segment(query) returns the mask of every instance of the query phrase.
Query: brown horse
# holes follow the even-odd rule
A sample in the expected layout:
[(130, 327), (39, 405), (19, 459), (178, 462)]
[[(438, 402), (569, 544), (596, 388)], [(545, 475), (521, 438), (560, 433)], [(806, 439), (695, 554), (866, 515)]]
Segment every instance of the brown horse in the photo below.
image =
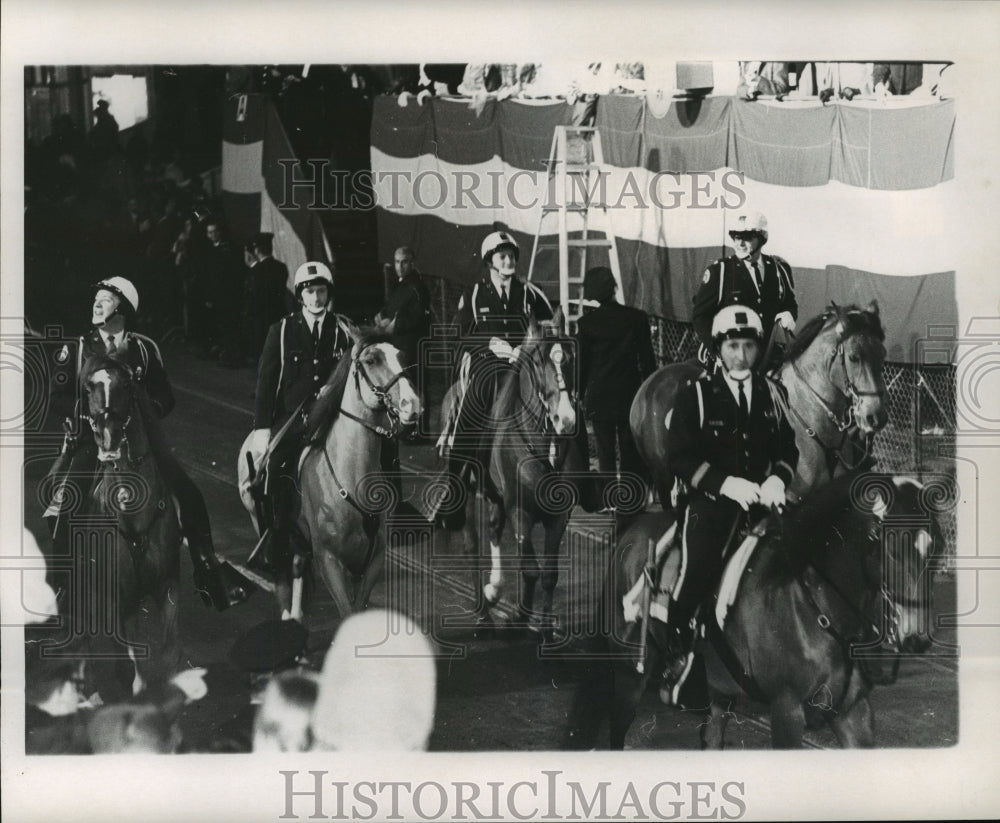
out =
[[(807, 708), (829, 724), (843, 747), (873, 746), (872, 711), (867, 697), (873, 685), (894, 680), (900, 654), (916, 655), (928, 649), (933, 603), (929, 576), (944, 542), (934, 514), (950, 496), (937, 481), (925, 485), (910, 477), (848, 473), (813, 491), (774, 528), (750, 540), (735, 556), (746, 561), (738, 587), (724, 585), (701, 608), (707, 638), (698, 642), (710, 698), (708, 715), (701, 729), (703, 747), (722, 749), (726, 722), (734, 707), (749, 697), (769, 710), (774, 747), (801, 747)], [(641, 622), (626, 622), (621, 603), (644, 570), (648, 541), (657, 539), (674, 518), (670, 511), (642, 513), (621, 538), (605, 588), (606, 602), (613, 608), (614, 629), (606, 652), (618, 659), (609, 672), (597, 673), (584, 704), (591, 714), (609, 711), (609, 745), (621, 750), (649, 678), (663, 670), (669, 647), (665, 623), (651, 619), (644, 640)], [(600, 722), (577, 709), (578, 723), (588, 736), (584, 745), (595, 745)], [(892, 673), (887, 676), (882, 665), (891, 660)]]
[[(421, 402), (398, 350), (384, 334), (350, 328), (355, 343), (349, 355), (344, 355), (310, 414), (309, 429), (320, 431), (319, 443), (306, 451), (300, 463), (299, 472), (302, 502), (298, 525), (311, 547), (314, 559), (342, 618), (364, 608), (384, 568), (386, 551), (382, 526), (390, 503), (399, 495), (391, 477), (385, 473), (384, 448), (395, 448), (391, 442), (415, 425), (421, 411)], [(291, 617), (298, 619), (302, 615), (292, 608)]]
[[(512, 528), (522, 580), (516, 623), (548, 636), (554, 627), (553, 596), (558, 577), (557, 558), (570, 513), (580, 493), (578, 484), (584, 475), (576, 444), (575, 371), (572, 342), (561, 336), (562, 315), (558, 310), (553, 320), (542, 323), (531, 322), (509, 373), (503, 375), (491, 409), (483, 409), (476, 462), (476, 482), (454, 494), (448, 505), (464, 505), (474, 513), (478, 496), (488, 506), (490, 568), (477, 612), (477, 624), (482, 628), (491, 626), (490, 609), (499, 602), (505, 585), (505, 570), (501, 560), (501, 540), (509, 522)], [(479, 554), (478, 517), (466, 516), (463, 530), (468, 554)], [(538, 522), (545, 528), (544, 550), (537, 554), (531, 539), (531, 531)], [(453, 386), (442, 410), (443, 422), (449, 419), (455, 391)], [(537, 584), (541, 584), (542, 602), (535, 606)]]
[(126, 642), (126, 626), (133, 623), (147, 597), (153, 600), (159, 612), (159, 633), (149, 639), (160, 644), (155, 654), (137, 657), (133, 690), (139, 689), (142, 679), (165, 679), (173, 673), (180, 659), (177, 625), (179, 554), (182, 537), (175, 501), (155, 458), (151, 444), (153, 415), (128, 366), (113, 358), (98, 354), (85, 360), (79, 378), (87, 409), (85, 417), (92, 429), (97, 452), (97, 475), (81, 514), (114, 526), (115, 538), (109, 558), (99, 534), (91, 532), (87, 553), (96, 552), (96, 572), (84, 573), (88, 603), (78, 605), (78, 616), (106, 620), (106, 627), (115, 632), (116, 649), (106, 655), (110, 657), (136, 657), (131, 638)]
[(932, 596), (930, 570), (943, 545), (932, 507), (940, 492), (909, 477), (849, 473), (811, 493), (778, 531), (765, 534), (752, 552), (728, 613), (718, 609), (707, 621), (709, 638), (703, 645), (712, 708), (701, 731), (703, 747), (723, 749), (726, 722), (736, 700), (745, 693), (768, 707), (774, 748), (801, 748), (807, 705), (820, 712), (844, 748), (874, 746), (873, 714), (868, 696), (874, 682), (883, 682), (879, 658), (919, 654), (931, 647)]
[[(883, 369), (885, 355), (884, 334), (875, 300), (864, 310), (856, 306), (840, 307), (832, 303), (825, 312), (806, 323), (789, 349), (778, 376), (787, 396), (788, 419), (795, 433), (799, 459), (796, 477), (788, 492), (791, 499), (798, 499), (812, 488), (860, 464), (869, 453), (870, 438), (887, 423)], [(687, 361), (662, 367), (641, 385), (630, 410), (630, 424), (638, 449), (651, 474), (653, 484), (663, 506), (668, 507), (675, 477), (665, 462), (667, 435), (666, 420), (678, 388), (704, 372), (698, 361)], [(775, 393), (780, 403), (784, 400), (781, 392)]]

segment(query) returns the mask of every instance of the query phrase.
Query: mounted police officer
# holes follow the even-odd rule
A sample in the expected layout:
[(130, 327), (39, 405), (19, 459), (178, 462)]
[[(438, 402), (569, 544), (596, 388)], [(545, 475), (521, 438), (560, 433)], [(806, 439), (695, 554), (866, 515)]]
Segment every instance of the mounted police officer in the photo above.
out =
[[(93, 355), (108, 354), (129, 367), (136, 384), (144, 390), (156, 419), (145, 420), (153, 453), (177, 500), (184, 535), (188, 543), (193, 565), (195, 586), (204, 601), (221, 611), (246, 599), (254, 585), (227, 562), (219, 560), (214, 549), (207, 509), (200, 491), (165, 445), (158, 421), (173, 410), (175, 402), (159, 348), (152, 339), (128, 329), (139, 306), (138, 292), (130, 281), (117, 275), (97, 282), (92, 312), (92, 331), (79, 339), (75, 372), (78, 381), (83, 363)], [(62, 485), (76, 476), (97, 476), (96, 447), (91, 437), (79, 438), (73, 435), (74, 421), (67, 420), (67, 431), (62, 452), (48, 475), (57, 491), (47, 512), (57, 552), (66, 552), (68, 538), (67, 512), (61, 511)], [(75, 414), (78, 427), (82, 411), (79, 400)], [(69, 356), (68, 347), (64, 347), (63, 354)]]
[[(791, 268), (781, 257), (761, 254), (761, 249), (768, 239), (767, 219), (757, 211), (738, 216), (736, 226), (728, 233), (735, 247), (735, 255), (714, 261), (704, 272), (701, 285), (694, 299), (693, 326), (702, 344), (700, 359), (708, 367), (715, 360), (712, 332), (713, 321), (720, 308), (732, 305), (741, 305), (753, 309), (762, 321), (763, 345), (768, 346), (775, 322), (787, 332), (794, 331), (798, 311)], [(760, 367), (766, 370), (777, 364), (773, 354), (767, 363), (760, 362)]]
[[(483, 457), (482, 450), (488, 445), (491, 423), (490, 416), (499, 387), (513, 371), (518, 347), (524, 339), (531, 320), (546, 321), (554, 317), (551, 305), (541, 289), (516, 277), (519, 248), (515, 238), (507, 231), (494, 231), (482, 243), (481, 254), (487, 273), (481, 280), (465, 289), (459, 301), (456, 319), (462, 339), (461, 354), (458, 364), (459, 390), (452, 417), (438, 442), (440, 452), (448, 458), (447, 472), (452, 483), (456, 478), (465, 479)], [(460, 528), (461, 513), (456, 513), (447, 525), (453, 528)], [(437, 515), (437, 507), (432, 505), (428, 517), (433, 520)]]
[(251, 445), (251, 452), (261, 456), (271, 442), (264, 490), (271, 520), (271, 536), (264, 558), (265, 564), (281, 570), (289, 554), (289, 543), (297, 512), (297, 460), (306, 429), (308, 411), (340, 360), (353, 344), (344, 319), (330, 311), (333, 276), (329, 267), (321, 262), (306, 262), (297, 269), (294, 279), (295, 296), (301, 308), (271, 325), (261, 353), (256, 389), (254, 430)]
[(680, 528), (682, 553), (681, 571), (671, 595), (669, 621), (675, 656), (667, 671), (668, 681), (680, 681), (689, 662), (695, 611), (719, 578), (727, 552), (756, 507), (781, 508), (785, 502), (785, 492), (795, 473), (798, 457), (793, 431), (773, 400), (767, 378), (753, 371), (763, 340), (763, 324), (754, 309), (733, 304), (722, 309), (714, 319), (711, 330), (713, 350), (720, 364), (714, 373), (688, 383), (678, 391), (672, 412), (668, 416), (667, 462), (687, 489), (688, 497)]

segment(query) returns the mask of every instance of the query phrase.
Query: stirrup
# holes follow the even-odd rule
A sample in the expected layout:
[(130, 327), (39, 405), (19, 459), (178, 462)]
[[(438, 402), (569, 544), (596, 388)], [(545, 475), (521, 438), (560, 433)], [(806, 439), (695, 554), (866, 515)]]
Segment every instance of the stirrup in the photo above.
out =
[(680, 691), (690, 673), (694, 658), (693, 650), (672, 657), (668, 662), (663, 673), (659, 694), (661, 702), (665, 705), (680, 705), (679, 700)]
[(219, 611), (223, 611), (232, 606), (238, 605), (246, 601), (256, 587), (255, 583), (243, 574), (226, 560), (219, 560), (216, 566), (209, 568), (196, 569), (194, 573), (194, 586), (206, 606), (213, 606)]

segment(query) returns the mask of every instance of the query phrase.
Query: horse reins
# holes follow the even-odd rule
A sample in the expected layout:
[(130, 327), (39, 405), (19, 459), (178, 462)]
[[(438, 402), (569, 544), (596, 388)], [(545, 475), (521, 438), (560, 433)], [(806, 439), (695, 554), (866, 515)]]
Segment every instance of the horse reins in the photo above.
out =
[[(831, 610), (822, 606), (818, 601), (806, 578), (800, 575), (799, 579), (809, 602), (817, 613), (817, 624), (834, 638), (843, 650), (845, 658), (850, 666), (855, 665), (851, 653), (852, 640), (843, 636), (842, 632), (835, 628), (827, 613)], [(808, 565), (844, 603), (859, 621), (873, 631), (875, 636), (879, 636), (879, 627), (873, 621), (870, 615), (866, 615), (861, 609), (853, 604), (848, 596), (820, 568), (810, 561)], [(881, 611), (882, 615), (890, 619), (888, 630), (891, 638), (898, 638), (898, 627), (900, 611), (899, 603), (888, 590), (884, 580), (879, 580), (878, 592), (877, 596), (883, 607)], [(878, 542), (872, 529), (867, 536), (869, 541)], [(864, 560), (859, 557), (860, 568), (864, 569)], [(858, 550), (854, 547), (854, 554), (858, 556)], [(896, 666), (891, 682), (895, 679)]]
[[(117, 533), (125, 539), (130, 547), (130, 555), (137, 575), (139, 572), (137, 555), (144, 554), (149, 544), (149, 531), (166, 509), (166, 503), (162, 498), (156, 502), (156, 510), (148, 524), (145, 533), (140, 537), (132, 536), (122, 528), (120, 518), (116, 517)], [(133, 459), (127, 431), (133, 419), (130, 411), (122, 426), (122, 436), (120, 446), (127, 458), (123, 457), (122, 463), (126, 469), (131, 470), (142, 465), (148, 457), (148, 452)], [(131, 378), (131, 370), (120, 364), (129, 376), (128, 386), (130, 410), (134, 407), (137, 401), (135, 385)], [(95, 420), (89, 414), (80, 414), (81, 418), (86, 420), (95, 434), (99, 434), (101, 429)], [(110, 391), (106, 388), (103, 408), (101, 414), (106, 419), (110, 411)], [(119, 460), (101, 462), (105, 467), (110, 463), (112, 473), (120, 475)], [(124, 509), (120, 501), (115, 501), (123, 513)], [(107, 476), (102, 469), (102, 477)]]
[(389, 393), (398, 381), (404, 377), (409, 369), (414, 368), (413, 364), (403, 367), (393, 378), (390, 382), (382, 386), (376, 385), (371, 379), (360, 359), (369, 346), (360, 350), (354, 361), (354, 371), (355, 383), (359, 396), (361, 392), (361, 379), (363, 378), (368, 388), (376, 398), (389, 421), (389, 429), (373, 423), (349, 412), (341, 406), (340, 413), (357, 422), (377, 435), (386, 439), (391, 439), (399, 433), (400, 425), (400, 413), (398, 408), (393, 404)]
[[(360, 359), (369, 346), (365, 346), (354, 359), (355, 380), (356, 390), (361, 397), (361, 378), (379, 402), (390, 422), (390, 429), (375, 424), (348, 411), (341, 406), (340, 414), (358, 423), (378, 436), (390, 440), (398, 434), (400, 417), (398, 409), (392, 404), (389, 392), (411, 366), (404, 367), (385, 386), (377, 386), (371, 379)], [(378, 514), (364, 509), (351, 494), (337, 476), (328, 450), (325, 445), (322, 450), (326, 463), (339, 496), (360, 514), (366, 523), (371, 524), (378, 519)], [(370, 562), (374, 549), (374, 541), (371, 534), (369, 538), (369, 555), (366, 565)]]

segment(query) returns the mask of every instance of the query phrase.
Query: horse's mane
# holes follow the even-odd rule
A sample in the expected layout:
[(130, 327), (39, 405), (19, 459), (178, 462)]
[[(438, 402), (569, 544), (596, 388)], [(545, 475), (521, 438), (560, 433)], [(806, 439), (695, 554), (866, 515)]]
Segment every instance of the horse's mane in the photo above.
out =
[(362, 328), (353, 347), (343, 355), (328, 379), (321, 394), (313, 405), (308, 415), (306, 431), (307, 442), (317, 442), (324, 439), (332, 425), (339, 416), (351, 366), (356, 352), (360, 352), (365, 346), (381, 343), (391, 343), (390, 336), (374, 328)]
[(841, 307), (831, 303), (823, 313), (812, 318), (803, 326), (788, 348), (784, 362), (794, 362), (809, 348), (819, 334), (832, 319), (836, 318), (843, 322), (845, 330), (842, 336), (845, 339), (858, 333), (884, 342), (885, 336), (878, 313), (862, 309), (856, 305)]
[(863, 471), (856, 471), (841, 476), (813, 490), (796, 506), (789, 509), (782, 524), (781, 542), (784, 549), (783, 555), (791, 574), (799, 574), (816, 553), (825, 550), (823, 536), (835, 528), (840, 540), (851, 541), (862, 538), (869, 525), (870, 516), (856, 506), (851, 494), (851, 487)]

